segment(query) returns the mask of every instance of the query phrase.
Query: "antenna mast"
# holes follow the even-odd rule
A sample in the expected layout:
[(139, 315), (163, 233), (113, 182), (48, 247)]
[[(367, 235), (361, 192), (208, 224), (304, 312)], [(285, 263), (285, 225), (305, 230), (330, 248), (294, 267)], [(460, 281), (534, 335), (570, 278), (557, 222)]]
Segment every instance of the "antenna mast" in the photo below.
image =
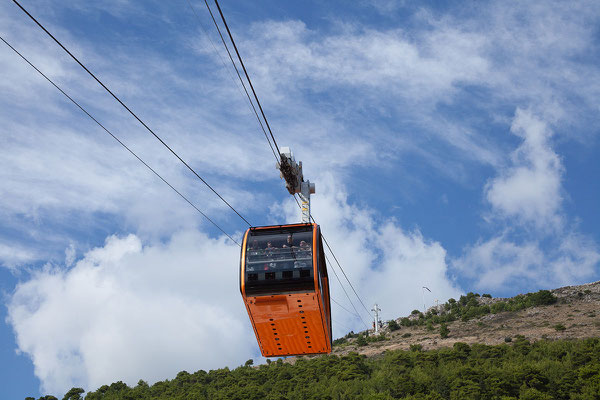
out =
[(304, 181), (302, 169), (302, 162), (296, 162), (296, 161), (289, 147), (282, 147), (280, 151), (280, 163), (276, 166), (280, 171), (280, 175), (286, 182), (286, 187), (291, 196), (298, 192), (301, 202), (301, 223), (311, 223), (310, 204), (310, 195), (315, 193), (315, 184), (308, 181)]

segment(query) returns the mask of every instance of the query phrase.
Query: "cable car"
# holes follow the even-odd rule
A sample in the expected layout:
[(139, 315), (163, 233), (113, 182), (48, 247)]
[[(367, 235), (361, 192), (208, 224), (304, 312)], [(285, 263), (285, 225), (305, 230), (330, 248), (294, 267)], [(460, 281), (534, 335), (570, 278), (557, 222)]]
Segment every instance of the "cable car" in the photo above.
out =
[(330, 353), (332, 346), (331, 312), (328, 279), (320, 229), (317, 224), (303, 223), (298, 224), (258, 227), (251, 227), (245, 233), (242, 244), (240, 268), (240, 290), (262, 354), (267, 357)]

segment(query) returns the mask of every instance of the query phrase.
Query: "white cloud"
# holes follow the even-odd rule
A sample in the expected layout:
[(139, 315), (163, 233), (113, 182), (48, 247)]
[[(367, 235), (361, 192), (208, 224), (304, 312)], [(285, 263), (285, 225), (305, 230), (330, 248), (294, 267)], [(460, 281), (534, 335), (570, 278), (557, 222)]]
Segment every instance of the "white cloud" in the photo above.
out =
[(552, 132), (544, 122), (528, 111), (517, 109), (514, 121), (511, 127), (511, 132), (523, 139), (522, 143), (511, 155), (511, 165), (500, 172), (499, 176), (491, 180), (486, 186), (486, 198), (498, 213), (505, 217), (513, 217), (518, 219), (520, 223), (528, 223), (539, 228), (558, 228), (561, 222), (560, 209), (562, 204), (561, 183), (563, 168), (559, 157), (553, 150), (549, 142), (552, 136)]
[(422, 286), (428, 287), (431, 291), (425, 300), (426, 307), (430, 307), (437, 300), (443, 302), (452, 297), (456, 297), (462, 292), (457, 283), (452, 281), (448, 275), (448, 267), (446, 263), (446, 251), (440, 243), (427, 240), (419, 231), (407, 232), (402, 229), (396, 224), (387, 222), (378, 228), (375, 238), (376, 251), (382, 251), (382, 256), (380, 260), (372, 264), (373, 271), (369, 271), (365, 284), (365, 291), (370, 294), (370, 299), (378, 303), (390, 318), (407, 315), (411, 309), (422, 309)]
[(595, 276), (598, 272), (598, 265), (600, 261), (600, 251), (596, 243), (591, 238), (575, 233), (568, 233), (562, 240), (558, 248), (554, 253), (556, 254), (549, 262), (549, 266), (550, 274), (554, 280), (562, 285), (571, 284), (574, 282), (584, 282)]
[[(347, 130), (367, 135), (381, 149), (397, 143), (397, 137), (401, 136), (441, 161), (436, 167), (448, 171), (448, 151), (438, 149), (445, 142), (452, 152), (459, 151), (462, 161), (473, 159), (480, 163), (492, 163), (500, 157), (497, 138), (479, 133), (473, 135), (473, 130), (489, 129), (491, 123), (483, 118), (506, 118), (506, 105), (527, 104), (545, 120), (560, 121), (560, 135), (581, 138), (589, 134), (587, 129), (571, 129), (597, 110), (595, 100), (600, 92), (598, 70), (594, 65), (581, 61), (593, 46), (598, 5), (584, 1), (566, 5), (559, 2), (532, 7), (515, 2), (494, 2), (469, 11), (459, 7), (441, 15), (419, 8), (409, 21), (420, 28), (372, 28), (366, 24), (337, 22), (333, 33), (324, 32), (301, 21), (268, 21), (255, 24), (242, 43), (255, 84), (260, 90), (270, 112), (293, 119), (295, 114), (315, 116), (315, 104), (349, 122), (342, 124)], [(373, 128), (375, 118), (399, 122), (397, 130), (388, 128), (385, 133)], [(445, 107), (459, 110), (460, 121), (447, 121)], [(397, 147), (394, 156), (400, 158), (406, 147)], [(315, 93), (327, 95), (325, 99), (315, 99)], [(433, 135), (438, 141), (431, 144)], [(378, 151), (389, 156), (387, 150)], [(309, 128), (305, 135), (315, 131)]]
[(562, 177), (565, 169), (550, 143), (553, 133), (545, 122), (528, 110), (517, 109), (510, 131), (523, 140), (516, 150), (510, 154), (510, 165), (498, 171), (498, 176), (487, 183), (483, 189), (492, 209), (487, 220), (492, 225), (498, 223), (505, 225), (505, 231), (486, 240), (481, 239), (474, 245), (466, 246), (462, 256), (453, 260), (453, 267), (460, 272), (462, 279), (471, 279), (475, 288), (502, 290), (526, 289), (532, 286), (550, 288), (562, 285), (581, 283), (597, 274), (600, 255), (597, 245), (591, 238), (579, 233), (573, 228), (566, 228), (569, 221), (563, 208)]
[(60, 393), (79, 385), (92, 390), (102, 385), (121, 380), (134, 385), (140, 378), (152, 382), (174, 376), (181, 370), (196, 370), (238, 365), (255, 355), (254, 337), (240, 300), (238, 285), (239, 248), (222, 240), (214, 240), (201, 233), (190, 231), (177, 234), (166, 244), (144, 247), (136, 236), (108, 237), (105, 246), (90, 251), (70, 269), (62, 267), (50, 267), (35, 273), (30, 280), (18, 285), (8, 304), (9, 314), (8, 320), (15, 332), (18, 349), (32, 357), (36, 375), (41, 379), (43, 392)]
[(66, 250), (65, 248), (65, 266), (70, 268), (73, 264), (76, 258), (76, 251), (75, 247), (73, 243), (72, 242)]
[[(181, 229), (187, 229), (206, 223), (204, 219), (89, 119), (2, 43), (0, 87), (7, 95), (0, 99), (1, 142), (0, 153), (0, 206), (3, 223), (26, 237), (37, 237), (40, 242), (28, 246), (45, 247), (43, 252), (26, 249), (26, 242), (21, 247), (29, 254), (57, 259), (59, 251), (76, 238), (68, 237), (58, 243), (50, 243), (67, 231), (77, 229), (86, 224), (92, 232), (107, 221), (145, 237), (161, 237)], [(169, 137), (169, 144), (177, 151), (236, 208), (243, 212), (254, 205), (256, 196), (233, 181), (240, 177), (256, 182), (272, 174), (272, 165), (261, 161), (267, 153), (261, 141), (240, 141), (240, 135), (247, 135), (250, 130), (236, 119), (235, 128), (222, 126), (222, 122), (215, 119), (215, 105), (205, 112), (211, 117), (203, 120), (202, 112), (186, 102), (153, 102), (157, 96), (148, 96), (148, 92), (166, 94), (165, 86), (178, 86), (184, 91), (193, 91), (188, 80), (180, 79), (173, 66), (154, 53), (144, 58), (143, 75), (135, 62), (135, 50), (112, 53), (122, 62), (115, 71), (114, 59), (104, 59), (99, 48), (56, 27), (52, 30), (120, 95), (124, 92), (131, 100), (132, 108), (143, 116), (155, 117), (150, 124), (158, 133)], [(3, 35), (128, 145), (172, 184), (215, 220), (222, 222), (230, 217), (227, 207), (169, 153), (107, 97), (85, 74), (54, 45), (47, 43), (43, 34), (34, 25), (17, 23), (22, 16), (14, 5), (2, 4), (0, 18), (8, 33)], [(52, 226), (53, 235), (41, 240), (42, 232)], [(0, 260), (5, 265), (14, 264), (7, 256)], [(49, 249), (56, 244), (60, 249)]]
[(472, 280), (474, 287), (480, 290), (505, 290), (511, 287), (511, 294), (518, 290), (527, 290), (533, 283), (537, 289), (545, 288), (549, 289), (557, 287), (585, 282), (597, 274), (597, 267), (600, 260), (600, 253), (595, 243), (588, 238), (573, 233), (553, 240), (554, 246), (544, 246), (534, 239), (517, 242), (503, 235), (494, 237), (486, 241), (479, 242), (465, 250), (465, 254), (460, 258), (453, 261), (454, 265), (464, 278)]
[(25, 248), (18, 244), (14, 243), (0, 243), (0, 264), (4, 265), (12, 269), (13, 269), (19, 266), (37, 259), (38, 255), (32, 249)]
[[(262, 65), (256, 72), (257, 80), (271, 88), (272, 84), (287, 85), (300, 89), (309, 81), (322, 83), (314, 88), (321, 91), (333, 86), (345, 85), (384, 88), (395, 94), (400, 90), (407, 90), (409, 95), (416, 94), (418, 101), (434, 93), (439, 94), (451, 89), (452, 84), (463, 79), (478, 80), (487, 72), (488, 63), (481, 55), (481, 47), (484, 43), (484, 36), (454, 30), (448, 27), (425, 34), (417, 39), (410, 38), (406, 32), (398, 29), (378, 31), (348, 26), (338, 34), (322, 38), (314, 31), (309, 30), (302, 21), (277, 22), (271, 21), (258, 24), (253, 27), (253, 42), (246, 43), (251, 46), (248, 52), (251, 60), (258, 56), (266, 58), (269, 62), (252, 62), (251, 65)], [(259, 52), (254, 50), (254, 46), (271, 43), (268, 47)], [(390, 93), (380, 93), (386, 96)]]

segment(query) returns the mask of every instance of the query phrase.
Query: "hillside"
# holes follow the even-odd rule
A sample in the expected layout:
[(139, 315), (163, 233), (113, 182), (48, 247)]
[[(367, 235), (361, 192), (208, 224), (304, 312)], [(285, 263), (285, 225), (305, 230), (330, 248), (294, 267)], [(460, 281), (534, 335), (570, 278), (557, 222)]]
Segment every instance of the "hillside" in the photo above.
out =
[[(387, 350), (410, 349), (410, 345), (420, 345), (427, 350), (451, 347), (458, 341), (470, 344), (477, 343), (491, 345), (505, 343), (520, 335), (532, 341), (544, 339), (554, 340), (565, 339), (577, 339), (593, 337), (600, 337), (600, 281), (592, 283), (576, 286), (569, 286), (556, 289), (550, 291), (557, 301), (553, 304), (528, 307), (518, 311), (507, 311), (485, 314), (465, 321), (459, 320), (446, 323), (449, 331), (447, 338), (441, 338), (439, 332), (439, 324), (432, 323), (428, 330), (427, 324), (410, 326), (401, 326), (402, 317), (397, 319), (400, 329), (391, 332), (387, 324), (380, 331), (384, 333), (387, 340), (369, 343), (362, 346), (357, 345), (357, 338), (348, 338), (346, 344), (334, 347), (333, 354), (344, 355), (352, 351), (369, 356), (380, 354)], [(492, 306), (496, 303), (510, 301), (514, 299), (494, 298), (475, 296), (478, 304)], [(440, 314), (444, 310), (444, 305), (439, 305), (436, 311)], [(416, 320), (415, 314), (406, 317)], [(435, 307), (428, 310), (429, 315)]]

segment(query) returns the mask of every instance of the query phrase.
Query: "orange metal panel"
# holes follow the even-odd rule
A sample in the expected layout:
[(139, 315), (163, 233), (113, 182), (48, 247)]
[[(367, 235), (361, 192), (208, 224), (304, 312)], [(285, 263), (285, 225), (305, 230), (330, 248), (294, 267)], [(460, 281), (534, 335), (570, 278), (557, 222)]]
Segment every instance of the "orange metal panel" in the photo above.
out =
[(329, 353), (331, 349), (329, 343), (328, 333), (324, 329), (328, 324), (324, 323), (319, 305), (319, 297), (317, 293), (298, 293), (292, 294), (255, 297), (247, 297), (246, 306), (253, 324), (262, 355), (266, 357), (285, 356), (303, 354), (312, 354)]

